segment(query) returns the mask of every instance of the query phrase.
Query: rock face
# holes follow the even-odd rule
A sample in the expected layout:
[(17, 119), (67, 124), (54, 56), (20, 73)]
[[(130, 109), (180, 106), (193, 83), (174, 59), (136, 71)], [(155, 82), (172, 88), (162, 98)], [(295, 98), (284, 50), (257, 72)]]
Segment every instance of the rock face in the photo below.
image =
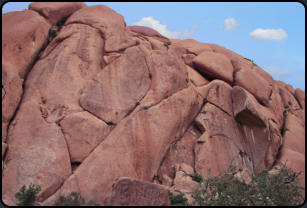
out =
[(189, 193), (200, 185), (190, 177), (197, 173), (203, 177), (216, 176), (231, 168), (244, 170), (244, 176), (236, 175), (246, 180), (265, 169), (269, 169), (281, 162), (286, 162), (294, 171), (303, 171), (299, 178), (299, 184), (305, 188), (305, 92), (274, 79), (254, 63), (227, 49), (214, 44), (200, 43), (194, 40), (170, 40), (152, 29), (140, 26), (126, 26), (123, 16), (103, 5), (87, 7), (84, 3), (49, 3), (31, 3), (28, 11), (7, 13), (2, 16), (2, 157), (2, 200), (8, 205), (16, 205), (15, 193), (24, 185), (32, 183), (42, 186), (36, 203), (51, 205), (61, 196), (75, 191), (88, 201), (92, 200), (102, 205), (169, 205), (168, 191), (180, 190), (187, 193), (187, 198), (191, 200)]
[(170, 203), (168, 195), (168, 190), (166, 187), (148, 182), (129, 178), (125, 177), (120, 177), (114, 184), (112, 188), (112, 194), (110, 198), (106, 200), (106, 205), (119, 206), (125, 206), (129, 205), (134, 206), (170, 206)]

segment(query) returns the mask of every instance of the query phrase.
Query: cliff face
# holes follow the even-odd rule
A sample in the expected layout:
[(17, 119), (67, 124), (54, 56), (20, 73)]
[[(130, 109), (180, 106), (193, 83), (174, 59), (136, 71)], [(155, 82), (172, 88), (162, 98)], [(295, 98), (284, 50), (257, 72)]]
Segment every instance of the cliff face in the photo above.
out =
[(212, 176), (217, 176), (231, 167), (244, 170), (248, 175), (256, 174), (263, 170), (287, 161), (287, 166), (297, 172), (304, 171), (299, 177), (300, 185), (305, 186), (305, 92), (282, 82), (273, 80), (271, 76), (251, 61), (227, 49), (215, 44), (201, 43), (191, 39), (185, 40), (167, 39), (152, 29), (138, 26), (127, 27), (122, 16), (104, 5), (87, 7), (84, 3), (32, 3), (26, 11), (2, 14), (2, 199), (8, 205), (15, 205), (14, 195), (22, 185), (33, 183), (42, 186), (37, 201), (43, 205), (51, 205), (60, 196), (74, 191), (78, 192), (87, 200), (93, 200), (101, 204), (122, 205), (168, 205), (167, 189), (189, 190), (198, 186), (190, 178), (180, 175), (181, 171), (192, 174), (196, 172), (206, 179), (210, 167)]

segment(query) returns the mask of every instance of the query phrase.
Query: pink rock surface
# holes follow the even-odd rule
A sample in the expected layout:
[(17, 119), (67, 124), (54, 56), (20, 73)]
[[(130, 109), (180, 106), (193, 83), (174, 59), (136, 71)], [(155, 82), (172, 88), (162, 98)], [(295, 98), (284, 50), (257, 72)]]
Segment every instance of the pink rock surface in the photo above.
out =
[(103, 120), (107, 122), (117, 123), (128, 114), (145, 95), (149, 89), (151, 82), (149, 76), (150, 72), (146, 62), (146, 53), (142, 51), (142, 49), (138, 47), (133, 47), (126, 50), (126, 52), (119, 58), (105, 67), (85, 89), (80, 99), (80, 105), (86, 110), (92, 113)]
[(94, 150), (96, 146), (100, 144), (103, 140), (109, 133), (112, 127), (107, 125), (107, 124), (93, 116), (87, 112), (80, 112), (78, 113), (70, 114), (63, 119), (60, 123), (61, 128), (66, 140), (68, 148), (70, 154), (70, 158), (71, 162), (81, 162)]
[(284, 140), (283, 147), (291, 149), (297, 152), (305, 155), (305, 139), (304, 134), (305, 130), (300, 121), (297, 117), (292, 114), (288, 114), (286, 117), (284, 131), (285, 132), (283, 136)]
[(121, 177), (116, 181), (112, 187), (112, 193), (111, 197), (107, 200), (106, 205), (118, 206), (170, 206), (170, 203), (168, 195), (168, 190), (166, 187), (148, 182), (126, 177)]
[(265, 168), (270, 168), (273, 163), (276, 156), (281, 145), (282, 141), (280, 133), (278, 127), (275, 123), (276, 118), (269, 109), (264, 107), (258, 103), (254, 97), (242, 88), (235, 86), (232, 91), (233, 109), (234, 115), (236, 119), (241, 123), (242, 129), (243, 134), (247, 143), (247, 152), (253, 163), (253, 172), (258, 173)]
[(8, 125), (20, 101), (23, 91), (22, 86), (25, 76), (33, 65), (36, 58), (42, 48), (46, 43), (48, 34), (49, 24), (45, 19), (35, 12), (26, 10), (22, 12), (10, 12), (2, 15), (2, 141), (6, 140)]
[[(151, 181), (154, 175), (157, 171), (163, 158), (170, 144), (183, 134), (186, 129), (199, 109), (201, 101), (197, 99), (197, 95), (192, 88), (187, 88), (176, 93), (158, 104), (147, 109), (140, 109), (123, 120), (109, 135), (82, 163), (75, 172), (77, 178), (81, 193), (88, 199), (103, 203), (103, 201), (110, 193), (111, 186), (116, 179), (123, 176), (138, 178), (142, 180)], [(96, 178), (97, 180), (89, 182), (88, 178)], [(107, 169), (103, 169), (99, 167), (110, 167)]]
[(151, 37), (153, 37), (157, 39), (163, 43), (170, 44), (170, 40), (166, 37), (165, 37), (155, 30), (149, 27), (144, 26), (140, 26), (134, 25), (132, 26), (128, 26), (127, 28), (132, 31), (138, 33)]
[(2, 142), (2, 159), (4, 155), (7, 148), (7, 144)]
[[(169, 205), (167, 191), (182, 190), (190, 202), (194, 201), (190, 193), (199, 186), (190, 175), (198, 173), (204, 178), (208, 177), (208, 169), (211, 169), (211, 176), (217, 176), (230, 168), (243, 169), (235, 175), (241, 180), (250, 180), (250, 177), (281, 162), (287, 161), (289, 167), (302, 172), (298, 183), (305, 188), (305, 92), (285, 83), (273, 80), (271, 76), (252, 61), (216, 44), (201, 43), (190, 39), (186, 40), (168, 39), (145, 27), (126, 27), (124, 17), (104, 5), (86, 7), (81, 3), (31, 3), (32, 10), (3, 14), (2, 73), (2, 153), (3, 157), (2, 198), (7, 205), (16, 206), (15, 193), (24, 185), (32, 183), (42, 186), (34, 205), (51, 206), (61, 197), (77, 191), (87, 201), (93, 200), (102, 205)], [(50, 25), (46, 19), (54, 23), (70, 14), (65, 24), (52, 38), (47, 36)]]
[(69, 16), (76, 11), (87, 6), (82, 2), (34, 2), (29, 5), (29, 9), (37, 12), (43, 16), (53, 25), (54, 25), (60, 20), (65, 17)]
[[(200, 129), (204, 132), (196, 144), (195, 151), (195, 170), (205, 178), (208, 176), (208, 169), (211, 168), (211, 176), (216, 176), (224, 172), (231, 166), (237, 168), (241, 168), (244, 166), (251, 169), (251, 162), (246, 154), (247, 152), (243, 136), (239, 130), (238, 125), (233, 117), (227, 114), (220, 109), (210, 103), (207, 103), (196, 118), (196, 122)], [(213, 161), (220, 161), (217, 163)]]
[(65, 24), (66, 25), (73, 23), (80, 23), (88, 25), (97, 29), (100, 31), (105, 41), (104, 51), (108, 52), (119, 51), (137, 44), (136, 41), (129, 36), (128, 33), (125, 33), (125, 24), (123, 16), (117, 13), (113, 10), (103, 5), (93, 6), (85, 7), (77, 11), (71, 15), (68, 19)]
[(178, 40), (174, 40), (173, 38), (172, 43), (173, 45), (181, 47), (185, 49), (187, 53), (191, 53), (195, 55), (199, 55), (201, 53), (205, 51), (212, 52), (212, 50), (209, 44), (203, 43), (201, 43), (192, 39)]
[(6, 152), (5, 167), (3, 170), (2, 181), (2, 187), (3, 195), (7, 195), (16, 203), (16, 198), (14, 198), (14, 194), (24, 185), (28, 186), (31, 183), (40, 185), (42, 190), (38, 195), (38, 201), (42, 201), (55, 192), (57, 189), (71, 173), (71, 168), (68, 150), (62, 133), (59, 127), (55, 123), (50, 124), (44, 121), (41, 115), (38, 104), (34, 100), (30, 100), (27, 102), (23, 102), (15, 119), (17, 124), (10, 126), (7, 142), (10, 149)]
[(186, 66), (186, 68), (188, 72), (189, 79), (192, 84), (196, 86), (201, 86), (205, 85), (209, 83), (209, 81), (205, 78), (198, 72), (194, 69), (188, 66)]
[(67, 197), (68, 196), (73, 192), (81, 193), (79, 187), (78, 182), (75, 175), (73, 174), (69, 176), (70, 177), (66, 179), (65, 184), (62, 186), (52, 195), (43, 202), (40, 204), (43, 206), (53, 206), (60, 197), (61, 196)]
[(247, 68), (241, 68), (235, 75), (235, 84), (245, 89), (255, 96), (259, 101), (260, 102), (264, 104), (268, 104), (269, 97), (271, 93), (272, 87), (268, 81), (265, 78), (255, 71)]
[[(282, 164), (286, 164), (287, 167), (296, 173), (300, 173), (300, 175), (298, 177), (298, 185), (304, 188), (305, 188), (306, 184), (305, 179), (305, 166), (306, 168), (305, 161), (305, 155), (296, 151), (292, 149), (287, 148), (283, 148), (281, 152), (281, 155), (279, 160)], [(305, 189), (303, 189), (302, 192), (303, 196), (305, 196)]]
[(233, 82), (233, 67), (230, 61), (227, 57), (222, 54), (210, 52), (205, 51), (205, 52), (200, 53), (199, 55), (194, 58), (193, 62), (195, 66), (201, 73), (210, 77), (210, 78), (217, 79), (221, 79), (229, 83)]
[(195, 127), (191, 126), (185, 133), (182, 138), (178, 138), (175, 142), (171, 144), (168, 152), (165, 156), (165, 158), (158, 171), (158, 175), (161, 176), (161, 180), (163, 185), (171, 186), (174, 178), (175, 178), (175, 174), (178, 169), (182, 164), (186, 164), (188, 166), (194, 167), (194, 146), (199, 136), (201, 135)]
[(305, 92), (299, 88), (295, 89), (295, 96), (299, 102), (302, 109), (305, 109)]

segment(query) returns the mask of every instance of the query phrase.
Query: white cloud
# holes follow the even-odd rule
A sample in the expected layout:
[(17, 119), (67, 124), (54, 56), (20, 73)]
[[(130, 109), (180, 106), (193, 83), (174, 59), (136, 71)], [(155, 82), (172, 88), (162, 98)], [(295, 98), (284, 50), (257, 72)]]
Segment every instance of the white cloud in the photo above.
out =
[(235, 29), (238, 25), (235, 18), (228, 18), (226, 19), (225, 19), (224, 23), (223, 27), (224, 25), (224, 30), (227, 31), (229, 31)]
[(255, 39), (270, 40), (281, 40), (287, 37), (288, 36), (286, 32), (282, 29), (265, 29), (260, 28), (256, 29), (250, 33), (250, 36)]
[(173, 38), (177, 39), (182, 38), (188, 38), (192, 36), (194, 32), (194, 30), (186, 30), (182, 32), (174, 32), (169, 30), (165, 24), (161, 24), (160, 21), (156, 20), (154, 17), (150, 16), (151, 17), (144, 17), (139, 21), (132, 24), (132, 25), (143, 26), (149, 27), (157, 31), (162, 35), (169, 38)]
[(277, 66), (268, 66), (264, 67), (265, 72), (266, 71), (274, 77), (274, 79), (279, 79), (284, 78), (290, 75), (291, 73), (291, 71), (290, 70), (281, 68)]

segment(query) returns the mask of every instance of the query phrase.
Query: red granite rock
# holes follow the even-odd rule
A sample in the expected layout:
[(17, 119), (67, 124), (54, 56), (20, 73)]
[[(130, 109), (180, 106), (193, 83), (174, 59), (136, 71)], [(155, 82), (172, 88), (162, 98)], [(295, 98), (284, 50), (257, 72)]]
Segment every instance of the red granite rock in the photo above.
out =
[(69, 16), (76, 11), (87, 6), (82, 2), (34, 2), (29, 5), (29, 9), (37, 12), (41, 15), (45, 17), (52, 25), (56, 25), (57, 22), (61, 20), (61, 19)]
[(129, 34), (125, 32), (126, 30), (125, 22), (123, 16), (117, 13), (113, 10), (103, 5), (93, 6), (85, 7), (73, 13), (67, 20), (65, 24), (66, 25), (74, 23), (79, 23), (88, 25), (99, 30), (101, 35), (102, 35), (105, 42), (104, 50), (107, 52), (111, 52), (123, 50), (127, 48), (137, 44), (137, 43)]
[(22, 87), (26, 74), (29, 72), (37, 57), (46, 43), (47, 42), (48, 32), (50, 25), (45, 19), (35, 12), (27, 10), (20, 12), (10, 12), (2, 15), (2, 141), (6, 140), (8, 124), (11, 120), (14, 113), (19, 103), (23, 93)]
[(172, 39), (172, 43), (173, 45), (181, 47), (186, 49), (187, 53), (193, 54), (196, 55), (196, 56), (205, 51), (212, 52), (212, 50), (209, 44), (203, 43), (201, 43), (195, 40), (191, 39), (180, 40)]
[(296, 89), (295, 90), (295, 96), (299, 102), (301, 107), (301, 108), (305, 110), (305, 92), (299, 88), (298, 88)]
[(233, 67), (229, 59), (225, 56), (223, 54), (204, 51), (194, 58), (193, 63), (196, 68), (203, 74), (208, 76), (213, 79), (221, 79), (229, 83), (232, 83), (233, 79)]
[(168, 195), (168, 190), (166, 187), (148, 182), (126, 177), (120, 177), (112, 186), (112, 194), (105, 204), (115, 206), (170, 206), (170, 201)]
[[(209, 168), (213, 177), (233, 168), (237, 171), (235, 177), (248, 182), (251, 176), (280, 162), (288, 161), (288, 166), (303, 173), (299, 176), (299, 184), (305, 187), (305, 92), (280, 81), (276, 81), (253, 61), (219, 45), (204, 43), (189, 39), (185, 40), (167, 39), (155, 31), (145, 27), (127, 27), (123, 17), (111, 9), (102, 5), (85, 7), (83, 3), (31, 3), (31, 10), (3, 14), (2, 73), (2, 157), (2, 196), (3, 202), (11, 206), (16, 205), (15, 193), (24, 185), (32, 183), (42, 186), (34, 205), (51, 206), (61, 197), (77, 191), (87, 201), (94, 201), (101, 205), (170, 205), (167, 192), (178, 189), (184, 192), (190, 203), (193, 199), (190, 193), (199, 186), (190, 176), (197, 173), (206, 179)], [(69, 16), (61, 30), (47, 21), (55, 24), (65, 16)], [(48, 36), (48, 29), (57, 29), (55, 36)]]
[(258, 103), (254, 97), (241, 87), (235, 86), (232, 91), (233, 109), (234, 115), (237, 121), (239, 121), (241, 125), (241, 129), (246, 141), (247, 145), (247, 153), (251, 159), (253, 163), (253, 172), (258, 173), (265, 168), (270, 168), (272, 164), (273, 164), (278, 152), (278, 150), (282, 143), (280, 132), (277, 125), (275, 125), (276, 118), (272, 112), (267, 108)]
[(147, 36), (156, 38), (157, 39), (163, 43), (169, 44), (172, 42), (167, 38), (165, 37), (155, 30), (149, 27), (144, 26), (140, 26), (132, 25), (134, 26), (129, 26), (126, 28), (134, 32), (142, 34)]

